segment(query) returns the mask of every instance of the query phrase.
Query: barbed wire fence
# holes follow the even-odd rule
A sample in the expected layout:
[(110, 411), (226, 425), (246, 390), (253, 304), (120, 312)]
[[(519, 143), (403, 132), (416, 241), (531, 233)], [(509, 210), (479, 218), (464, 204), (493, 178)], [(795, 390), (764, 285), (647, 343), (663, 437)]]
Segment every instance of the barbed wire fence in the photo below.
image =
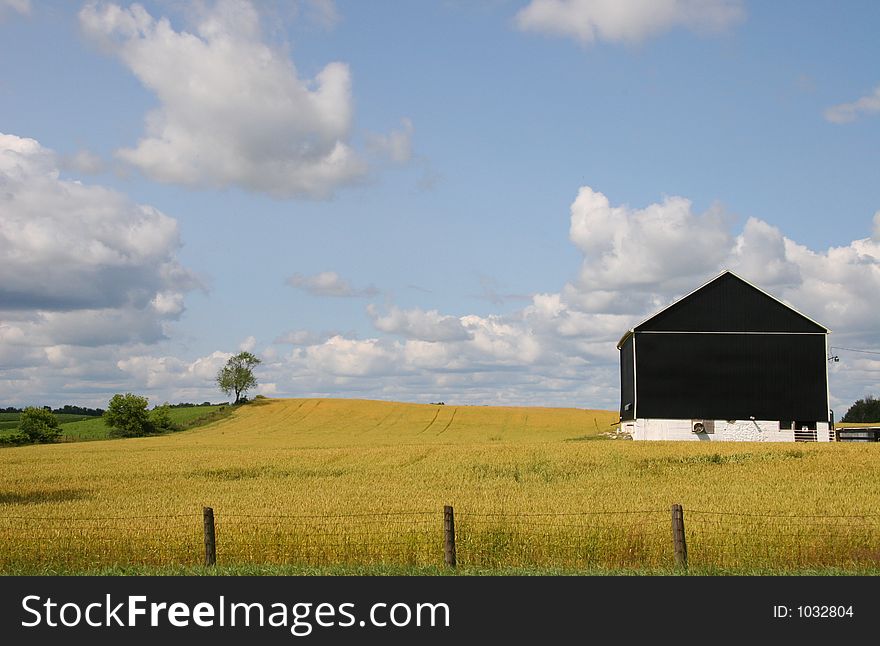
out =
[(688, 510), (686, 528), (690, 564), (695, 567), (742, 568), (746, 567), (772, 569), (781, 565), (792, 570), (834, 567), (845, 569), (855, 569), (865, 567), (880, 567), (880, 514), (856, 515), (794, 515), (775, 513), (737, 513), (718, 511)]
[(202, 514), (125, 515), (99, 517), (71, 516), (0, 516), (0, 570), (33, 568), (69, 570), (107, 566), (180, 564), (185, 565), (197, 565), (203, 561), (201, 554), (203, 542)]
[(794, 515), (778, 513), (745, 513), (687, 509), (675, 504), (672, 508), (631, 511), (542, 512), (456, 512), (453, 508), (352, 513), (300, 514), (243, 514), (204, 507), (203, 513), (107, 517), (0, 515), (0, 571), (86, 571), (104, 567), (238, 565), (465, 567), (486, 571), (522, 568), (565, 571), (623, 571), (658, 570), (801, 571), (817, 568), (837, 568), (845, 571), (880, 567), (880, 515)]
[(459, 563), (486, 569), (522, 566), (567, 569), (620, 569), (662, 567), (671, 563), (671, 553), (668, 548), (669, 532), (669, 512), (649, 510), (645, 511), (608, 511), (577, 513), (463, 513), (456, 515), (456, 547)]
[(274, 515), (270, 516), (225, 514), (217, 521), (217, 542), (221, 551), (226, 544), (231, 547), (231, 556), (238, 563), (260, 564), (267, 563), (291, 563), (314, 566), (329, 565), (436, 565), (442, 563), (442, 555), (437, 549), (440, 533), (439, 515), (437, 511), (403, 511), (394, 512), (312, 515)]

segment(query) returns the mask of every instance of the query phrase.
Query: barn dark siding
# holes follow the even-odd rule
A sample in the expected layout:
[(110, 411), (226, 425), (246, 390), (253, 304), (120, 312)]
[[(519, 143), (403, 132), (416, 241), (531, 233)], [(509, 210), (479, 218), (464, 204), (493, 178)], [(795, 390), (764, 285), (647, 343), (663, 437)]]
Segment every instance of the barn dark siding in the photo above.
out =
[(634, 419), (635, 409), (635, 388), (634, 375), (633, 352), (634, 337), (631, 335), (620, 349), (621, 394), (620, 416), (621, 420), (629, 420)]
[(772, 298), (731, 273), (726, 273), (636, 327), (634, 331), (679, 331), (780, 332), (809, 332), (826, 333), (826, 329)]
[[(672, 419), (704, 418), (709, 419), (747, 419), (752, 416), (759, 420), (826, 420), (828, 416), (825, 346), (825, 334), (775, 334), (643, 333), (634, 334), (636, 351), (636, 392), (638, 417)], [(624, 351), (621, 355), (623, 375)]]

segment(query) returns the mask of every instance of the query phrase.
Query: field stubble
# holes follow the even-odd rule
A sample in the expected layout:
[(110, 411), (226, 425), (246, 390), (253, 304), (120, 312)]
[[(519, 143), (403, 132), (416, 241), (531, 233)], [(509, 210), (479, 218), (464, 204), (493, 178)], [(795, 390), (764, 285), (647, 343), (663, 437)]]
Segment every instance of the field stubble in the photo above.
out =
[(443, 562), (442, 507), (455, 506), (459, 564), (467, 567), (609, 568), (637, 570), (672, 566), (670, 504), (683, 504), (691, 562), (695, 567), (792, 570), (814, 567), (862, 568), (880, 565), (877, 445), (849, 444), (646, 443), (597, 440), (617, 419), (615, 412), (560, 409), (437, 406), (352, 400), (260, 400), (211, 425), (167, 436), (103, 442), (26, 447), (0, 451), (0, 568), (8, 572), (57, 567), (68, 570), (134, 565), (198, 565), (203, 558), (201, 508), (210, 505), (216, 514), (218, 562), (228, 565), (382, 565), (437, 566)]

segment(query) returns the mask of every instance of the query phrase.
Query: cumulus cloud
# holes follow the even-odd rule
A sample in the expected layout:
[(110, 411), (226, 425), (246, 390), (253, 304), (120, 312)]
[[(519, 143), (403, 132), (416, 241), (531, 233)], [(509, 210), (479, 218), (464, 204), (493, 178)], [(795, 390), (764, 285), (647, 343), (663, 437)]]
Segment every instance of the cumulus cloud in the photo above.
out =
[(468, 339), (472, 336), (461, 320), (455, 317), (442, 315), (436, 310), (426, 311), (418, 308), (407, 310), (392, 307), (383, 316), (374, 305), (369, 305), (367, 310), (373, 321), (375, 328), (383, 332), (426, 341), (451, 341)]
[(368, 146), (376, 153), (386, 157), (396, 163), (407, 163), (412, 157), (412, 139), (414, 128), (412, 121), (405, 117), (401, 122), (400, 129), (391, 131), (388, 135), (370, 133), (367, 138)]
[[(265, 367), (282, 392), (318, 395), (347, 394), (429, 401), (439, 398), (459, 403), (520, 403), (616, 407), (618, 394), (617, 340), (630, 327), (728, 268), (835, 331), (831, 343), (844, 339), (858, 347), (880, 347), (880, 316), (870, 295), (880, 293), (880, 241), (877, 237), (855, 240), (848, 245), (817, 251), (796, 243), (771, 224), (751, 217), (741, 225), (717, 206), (702, 214), (694, 211), (689, 200), (673, 195), (641, 208), (615, 204), (592, 187), (583, 187), (571, 207), (570, 239), (584, 254), (580, 273), (558, 292), (534, 294), (524, 308), (508, 314), (450, 316), (437, 310), (366, 307), (378, 335), (370, 339), (312, 336), (302, 330), (288, 340), (299, 343), (289, 354), (279, 355)], [(877, 372), (867, 359), (860, 359), (860, 370), (835, 372), (832, 378), (832, 396), (838, 407), (879, 386)]]
[(344, 297), (371, 297), (378, 294), (379, 290), (372, 285), (361, 289), (356, 289), (346, 280), (333, 271), (326, 271), (310, 276), (295, 273), (287, 279), (286, 283), (295, 288), (304, 290), (315, 296)]
[(303, 346), (314, 345), (322, 343), (331, 337), (341, 335), (337, 331), (321, 333), (309, 330), (302, 329), (298, 330), (292, 330), (278, 336), (274, 341), (275, 344), (281, 345), (290, 344), (288, 345)]
[(16, 13), (22, 15), (29, 15), (31, 10), (30, 0), (0, 0), (0, 20), (2, 20), (5, 14), (8, 12)]
[(334, 0), (306, 0), (306, 13), (312, 21), (327, 29), (331, 29), (337, 25), (341, 19)]
[(880, 85), (871, 94), (864, 96), (853, 102), (840, 104), (827, 108), (824, 113), (824, 116), (827, 121), (838, 124), (848, 123), (856, 120), (861, 116), (868, 116), (880, 113)]
[[(633, 325), (728, 268), (833, 330), (831, 345), (880, 350), (880, 311), (873, 305), (880, 287), (880, 212), (873, 217), (874, 235), (824, 250), (811, 249), (787, 237), (779, 228), (754, 217), (740, 223), (717, 207), (700, 214), (683, 196), (667, 196), (643, 207), (617, 204), (587, 185), (579, 190), (570, 210), (570, 239), (583, 255), (579, 272), (574, 266), (572, 280), (556, 291), (533, 294), (526, 305), (510, 313), (450, 315), (437, 309), (368, 305), (365, 310), (376, 332), (370, 339), (353, 334), (293, 329), (260, 352), (254, 339), (246, 338), (240, 347), (251, 349), (263, 359), (258, 376), (271, 392), (283, 396), (347, 396), (470, 404), (518, 404), (617, 407), (619, 385), (617, 339)], [(61, 334), (86, 333), (88, 326), (65, 321), (52, 328), (48, 317), (37, 330), (27, 328), (30, 311), (15, 311), (0, 323), (0, 362), (6, 367), (3, 386), (11, 392), (44, 387), (48, 373), (74, 392), (118, 386), (147, 389), (155, 400), (204, 400), (216, 396), (212, 378), (230, 353), (217, 351), (191, 361), (150, 351), (149, 346), (99, 357), (90, 346), (63, 345), (74, 340)], [(842, 355), (841, 363), (831, 366), (832, 403), (838, 409), (880, 388), (880, 364), (868, 355)], [(358, 291), (333, 272), (294, 279), (295, 286), (320, 294), (349, 295)], [(160, 291), (149, 302), (173, 309), (176, 301)], [(44, 334), (43, 346), (28, 345), (23, 340)], [(69, 314), (62, 309), (42, 316)]]
[[(175, 30), (167, 18), (154, 18), (140, 5), (88, 4), (80, 11), (79, 22), (86, 36), (119, 58), (159, 100), (159, 107), (146, 116), (146, 132), (135, 147), (118, 150), (118, 156), (157, 181), (202, 187), (237, 186), (283, 198), (297, 196), (321, 198), (331, 195), (338, 187), (360, 180), (368, 169), (349, 144), (353, 108), (349, 66), (340, 62), (330, 62), (312, 79), (302, 78), (286, 53), (265, 43), (257, 10), (245, 0), (220, 0), (201, 11), (193, 31)], [(330, 2), (315, 5), (332, 7)]]
[(174, 357), (134, 356), (119, 360), (116, 364), (120, 370), (135, 377), (137, 381), (148, 389), (160, 388), (166, 390), (177, 388), (192, 391), (212, 385), (218, 372), (232, 355), (218, 351), (190, 362), (183, 361)]
[(166, 325), (183, 314), (185, 293), (200, 287), (199, 279), (177, 259), (180, 244), (177, 221), (150, 206), (136, 204), (119, 192), (104, 187), (60, 178), (58, 156), (35, 140), (0, 133), (0, 390), (9, 403), (57, 403), (63, 400), (99, 405), (106, 405), (106, 392), (125, 389), (125, 379), (115, 362), (134, 348), (146, 348), (167, 336)]
[[(578, 309), (589, 312), (621, 310), (646, 313), (687, 292), (724, 268), (730, 268), (746, 279), (766, 289), (831, 328), (863, 333), (880, 328), (880, 315), (871, 311), (868, 294), (880, 289), (880, 242), (877, 237), (854, 240), (848, 245), (820, 251), (811, 250), (784, 236), (779, 229), (757, 218), (748, 218), (739, 234), (734, 232), (733, 221), (717, 208), (702, 214), (693, 213), (689, 200), (672, 196), (641, 209), (612, 205), (603, 194), (583, 186), (571, 208), (571, 239), (585, 254), (579, 279), (570, 284), (566, 293)], [(610, 302), (616, 296), (622, 297), (623, 307)]]
[(60, 158), (59, 163), (65, 169), (74, 171), (81, 174), (97, 174), (103, 172), (105, 168), (103, 159), (90, 151), (86, 150), (81, 150), (71, 156), (65, 156)]
[(407, 367), (398, 361), (398, 344), (390, 344), (377, 339), (360, 340), (334, 336), (323, 343), (296, 350), (291, 356), (294, 364), (298, 364), (312, 374), (321, 375), (332, 375), (338, 377), (379, 377), (405, 371)]
[(746, 276), (760, 277), (761, 284), (767, 289), (789, 287), (799, 284), (802, 280), (799, 265), (790, 258), (786, 248), (788, 242), (779, 229), (755, 218), (748, 218), (742, 231), (733, 242), (733, 247), (729, 251), (726, 266), (733, 268), (741, 275)]
[(30, 325), (45, 330), (79, 327), (73, 319), (98, 321), (116, 319), (143, 319), (148, 326), (179, 315), (183, 309), (183, 293), (198, 286), (197, 278), (180, 264), (176, 257), (180, 244), (177, 222), (151, 206), (136, 204), (120, 193), (102, 187), (60, 179), (56, 155), (34, 140), (0, 133), (0, 252), (0, 308), (6, 312), (19, 311), (31, 313)]
[(570, 240), (584, 253), (584, 260), (573, 290), (569, 288), (569, 296), (577, 298), (583, 310), (599, 312), (627, 312), (642, 311), (657, 304), (657, 285), (664, 285), (666, 289), (683, 289), (716, 270), (719, 265), (719, 250), (729, 249), (733, 241), (724, 213), (718, 207), (702, 214), (693, 213), (691, 201), (681, 197), (670, 197), (641, 209), (611, 205), (607, 196), (586, 186), (581, 188), (571, 208)]
[[(880, 290), (880, 235), (825, 250), (812, 250), (792, 240), (771, 224), (752, 217), (740, 225), (717, 207), (698, 214), (685, 197), (669, 196), (643, 207), (618, 206), (592, 187), (582, 187), (570, 209), (570, 239), (583, 254), (581, 272), (557, 292), (537, 293), (521, 309), (502, 315), (449, 315), (434, 309), (366, 306), (377, 334), (372, 338), (295, 329), (275, 341), (281, 346), (262, 352), (261, 378), (281, 396), (348, 396), (471, 404), (515, 404), (617, 407), (619, 394), (617, 339), (636, 323), (728, 268), (835, 331), (830, 343), (855, 348), (880, 348), (880, 313), (873, 303)], [(856, 355), (831, 366), (832, 403), (837, 409), (880, 387), (880, 364), (868, 355)], [(155, 384), (165, 381), (179, 389), (198, 380), (185, 362), (140, 360), (140, 378)]]
[(824, 252), (817, 252), (786, 238), (785, 243), (786, 256), (798, 266), (802, 279), (799, 283), (785, 287), (781, 291), (783, 298), (794, 304), (801, 310), (838, 333), (837, 338), (858, 338), (860, 343), (875, 347), (879, 346), (880, 315), (872, 301), (880, 291), (880, 244), (869, 239), (856, 240), (845, 246), (833, 247)]
[(518, 27), (522, 30), (572, 38), (584, 44), (589, 44), (599, 40), (611, 42), (640, 42), (669, 29), (683, 27), (700, 32), (722, 30), (744, 19), (745, 12), (741, 0), (533, 0), (518, 12), (515, 19)]

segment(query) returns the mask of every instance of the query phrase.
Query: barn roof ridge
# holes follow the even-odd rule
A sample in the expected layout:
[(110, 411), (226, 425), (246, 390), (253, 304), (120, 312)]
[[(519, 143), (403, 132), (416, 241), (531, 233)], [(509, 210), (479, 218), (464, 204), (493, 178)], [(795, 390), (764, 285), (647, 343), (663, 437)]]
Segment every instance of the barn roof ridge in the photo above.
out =
[(640, 327), (669, 309), (692, 296), (694, 294), (728, 274), (741, 281), (786, 308), (829, 333), (831, 330), (778, 298), (743, 278), (729, 269), (724, 269), (720, 273), (696, 288), (679, 298), (670, 303), (660, 310), (652, 314), (626, 331), (617, 344), (617, 348), (620, 349), (629, 337), (634, 333), (636, 328)]

